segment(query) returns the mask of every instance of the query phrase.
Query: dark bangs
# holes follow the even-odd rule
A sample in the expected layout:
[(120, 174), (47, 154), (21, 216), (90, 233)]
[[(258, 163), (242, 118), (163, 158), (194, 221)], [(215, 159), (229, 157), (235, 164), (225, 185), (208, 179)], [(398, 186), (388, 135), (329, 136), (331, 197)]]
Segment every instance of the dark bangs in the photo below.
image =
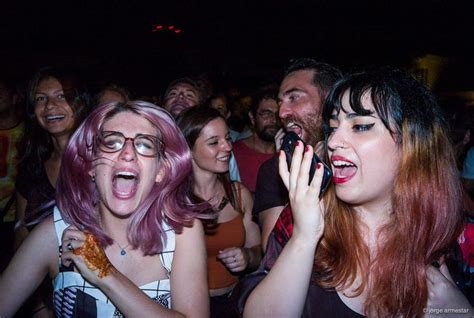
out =
[(402, 115), (400, 97), (395, 89), (381, 76), (373, 76), (378, 74), (364, 73), (355, 73), (348, 76), (336, 83), (329, 93), (324, 104), (322, 114), (325, 137), (330, 132), (329, 127), (329, 121), (334, 111), (338, 114), (342, 111), (346, 112), (350, 110), (343, 108), (342, 101), (343, 95), (347, 90), (349, 93), (349, 100), (352, 110), (356, 113), (362, 116), (372, 115), (373, 111), (366, 109), (362, 104), (362, 96), (369, 92), (375, 111), (384, 125), (394, 137), (401, 134)]

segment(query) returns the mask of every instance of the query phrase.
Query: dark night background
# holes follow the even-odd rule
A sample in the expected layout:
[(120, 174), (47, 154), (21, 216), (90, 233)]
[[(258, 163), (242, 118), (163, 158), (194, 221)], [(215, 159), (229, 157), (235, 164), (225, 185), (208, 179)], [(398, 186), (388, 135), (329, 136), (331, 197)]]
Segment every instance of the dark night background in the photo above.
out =
[[(185, 74), (205, 73), (216, 82), (233, 82), (251, 85), (269, 76), (278, 80), (279, 73), (292, 57), (309, 56), (335, 64), (345, 71), (374, 64), (388, 64), (406, 66), (415, 58), (429, 53), (449, 58), (450, 63), (443, 82), (445, 90), (474, 90), (472, 41), (474, 33), (474, 21), (469, 2), (449, 1), (315, 1), (153, 1), (65, 1), (59, 2), (43, 1), (3, 4), (0, 13), (0, 55), (2, 70), (27, 79), (36, 68), (44, 65), (74, 63), (92, 78), (108, 78), (122, 81), (140, 93), (151, 92), (159, 95), (168, 81)], [(151, 32), (157, 24), (173, 25), (183, 31), (179, 34), (167, 31)]]

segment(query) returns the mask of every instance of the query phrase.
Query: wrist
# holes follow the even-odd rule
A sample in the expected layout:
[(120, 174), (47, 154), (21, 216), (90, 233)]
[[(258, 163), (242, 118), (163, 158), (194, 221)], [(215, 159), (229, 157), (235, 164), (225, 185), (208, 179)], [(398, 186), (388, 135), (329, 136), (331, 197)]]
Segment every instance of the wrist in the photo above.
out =
[(112, 264), (108, 270), (108, 274), (102, 277), (97, 277), (96, 280), (95, 285), (100, 289), (104, 291), (109, 290), (110, 290), (115, 283), (114, 282), (118, 279), (117, 276), (119, 272), (117, 271), (113, 265)]

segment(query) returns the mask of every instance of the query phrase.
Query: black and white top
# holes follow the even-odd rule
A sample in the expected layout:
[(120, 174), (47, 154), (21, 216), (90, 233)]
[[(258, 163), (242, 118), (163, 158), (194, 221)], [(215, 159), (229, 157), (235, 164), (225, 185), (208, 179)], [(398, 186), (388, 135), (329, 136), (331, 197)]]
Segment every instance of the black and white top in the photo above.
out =
[[(74, 272), (72, 268), (66, 268), (60, 264), (60, 270), (58, 274), (52, 281), (54, 290), (54, 304), (56, 317), (124, 317), (121, 313), (102, 291), (85, 281), (79, 273)], [(168, 273), (168, 278), (163, 280), (155, 281), (139, 287), (143, 292), (165, 307), (171, 308), (171, 301), (170, 276), (175, 246), (175, 231), (167, 224), (163, 222), (163, 226), (166, 236), (166, 244), (160, 254), (160, 259), (162, 264)], [(62, 236), (63, 232), (69, 225), (62, 220), (59, 209), (55, 206), (54, 211), (54, 221), (58, 242), (62, 242)]]

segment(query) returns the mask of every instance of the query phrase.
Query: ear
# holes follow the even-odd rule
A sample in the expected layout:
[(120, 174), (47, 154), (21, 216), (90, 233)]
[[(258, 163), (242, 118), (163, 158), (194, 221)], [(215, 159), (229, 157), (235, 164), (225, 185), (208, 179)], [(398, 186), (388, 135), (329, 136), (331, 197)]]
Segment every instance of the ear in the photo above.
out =
[(90, 177), (94, 178), (95, 176), (95, 172), (93, 170), (89, 170), (88, 173)]
[(155, 181), (157, 183), (161, 182), (164, 176), (165, 171), (163, 170), (165, 170), (162, 166), (158, 172), (156, 176)]
[(255, 126), (255, 118), (251, 111), (249, 111), (248, 114), (249, 118), (251, 122), (252, 126)]

